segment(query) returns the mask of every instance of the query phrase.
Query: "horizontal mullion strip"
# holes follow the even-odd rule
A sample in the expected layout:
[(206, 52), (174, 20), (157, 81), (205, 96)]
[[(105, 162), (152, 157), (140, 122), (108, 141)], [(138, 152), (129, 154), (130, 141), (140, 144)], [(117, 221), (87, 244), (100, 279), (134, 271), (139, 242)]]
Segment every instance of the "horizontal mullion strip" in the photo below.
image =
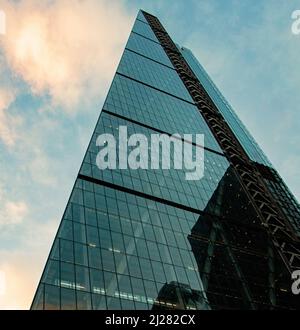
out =
[(93, 183), (98, 184), (103, 186), (121, 191), (154, 201), (157, 202), (164, 204), (190, 212), (201, 215), (203, 215), (203, 212), (198, 209), (193, 208), (188, 206), (158, 197), (139, 191), (135, 190), (106, 181), (87, 176), (79, 173), (78, 175), (78, 179), (80, 179)]
[(156, 44), (161, 46), (162, 45), (158, 42), (154, 40), (139, 33), (132, 30), (131, 33), (135, 34), (146, 39), (155, 43), (156, 43)]
[[(218, 216), (212, 216), (211, 214), (202, 211), (198, 209), (192, 208), (183, 204), (178, 203), (155, 196), (139, 191), (135, 190), (106, 181), (87, 176), (79, 173), (77, 179), (80, 179), (86, 181), (106, 187), (134, 195), (143, 198), (147, 199), (163, 204), (167, 205), (190, 212), (203, 216), (208, 216), (214, 218), (219, 219), (219, 221), (225, 221), (225, 219), (220, 220)], [(233, 248), (237, 251), (241, 251), (243, 253), (254, 255), (262, 257), (266, 257), (267, 256), (260, 251), (251, 249), (246, 250), (241, 247), (236, 246), (232, 244), (224, 243), (219, 241), (215, 243), (219, 246), (221, 246)], [(189, 237), (197, 241), (210, 242), (209, 238), (199, 236), (195, 236), (192, 232)]]
[[(110, 111), (105, 109), (102, 109), (102, 112), (106, 113), (113, 116), (126, 120), (143, 127), (150, 129), (159, 133), (169, 135), (167, 136), (172, 136), (172, 134), (157, 128), (151, 126), (140, 122), (122, 115)], [(219, 152), (207, 147), (200, 145), (197, 144), (191, 141), (185, 140), (183, 138), (179, 139), (178, 137), (178, 140), (189, 143), (197, 147), (203, 148), (203, 149), (208, 151), (219, 155), (225, 157), (225, 155)]]
[(147, 25), (151, 28), (149, 24), (146, 22), (145, 22), (142, 20), (138, 18), (135, 19), (138, 20), (138, 21), (143, 23)]
[(134, 78), (125, 74), (118, 72), (115, 73), (126, 78), (130, 79), (134, 81), (142, 84), (153, 89), (161, 92), (168, 95), (185, 102), (191, 104), (195, 106), (195, 103), (189, 101), (185, 99), (175, 95), (151, 85), (140, 80)]
[(163, 63), (156, 60), (147, 56), (136, 51), (126, 47), (125, 50), (129, 51), (135, 54), (145, 58), (154, 62), (161, 65), (173, 70), (176, 71), (176, 69), (175, 68)]

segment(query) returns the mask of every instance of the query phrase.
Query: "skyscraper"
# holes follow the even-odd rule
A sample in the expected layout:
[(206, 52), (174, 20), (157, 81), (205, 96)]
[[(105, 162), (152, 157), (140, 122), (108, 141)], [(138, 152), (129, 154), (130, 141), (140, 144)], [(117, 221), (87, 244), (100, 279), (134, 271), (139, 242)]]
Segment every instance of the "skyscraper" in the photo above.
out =
[[(288, 309), (300, 307), (299, 298), (291, 292), (291, 273), (299, 267), (300, 206), (283, 181), (190, 50), (180, 47), (174, 43), (156, 17), (140, 10), (134, 25), (90, 142), (67, 205), (33, 301), (32, 309), (223, 309)], [(188, 142), (197, 150), (204, 150), (204, 176), (199, 180), (185, 180), (185, 169), (142, 169), (122, 168), (100, 170), (97, 165), (98, 135), (105, 133), (118, 137), (121, 126), (127, 127), (128, 135), (138, 133), (150, 138), (150, 134), (204, 134), (205, 140), (204, 146), (197, 144), (192, 138)]]

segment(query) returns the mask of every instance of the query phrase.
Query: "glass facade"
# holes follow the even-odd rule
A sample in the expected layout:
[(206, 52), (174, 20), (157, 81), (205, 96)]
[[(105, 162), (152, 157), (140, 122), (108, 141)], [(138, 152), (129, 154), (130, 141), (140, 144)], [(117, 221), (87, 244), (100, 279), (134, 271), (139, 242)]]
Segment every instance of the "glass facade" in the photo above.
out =
[(185, 59), (213, 101), (231, 128), (248, 155), (252, 160), (267, 166), (271, 166), (271, 164), (264, 153), (260, 148), (252, 136), (244, 125), (238, 117), (235, 112), (208, 75), (203, 67), (188, 48), (182, 47), (180, 50)]
[[(297, 302), (289, 293), (290, 278), (277, 252), (270, 243), (270, 237), (262, 230), (259, 218), (236, 174), (204, 118), (197, 108), (192, 98), (141, 10), (134, 25), (85, 155), (46, 264), (32, 304), (31, 309), (142, 309), (146, 310), (177, 309), (205, 310), (216, 309), (267, 309), (296, 307)], [(204, 145), (197, 145), (193, 138), (188, 141), (194, 151), (201, 151), (204, 164), (204, 176), (199, 180), (185, 180), (186, 169), (99, 169), (95, 163), (100, 148), (95, 144), (100, 133), (113, 134), (118, 142), (120, 126), (126, 126), (128, 136), (134, 133), (142, 134), (150, 139), (150, 134), (204, 134)], [(250, 135), (222, 98), (189, 50), (181, 49), (182, 53), (230, 125), (253, 160), (264, 165), (269, 163)], [(290, 198), (284, 193), (287, 188), (283, 183), (275, 183), (265, 176), (278, 199), (282, 204)], [(299, 226), (299, 209), (295, 199), (293, 207), (286, 207), (285, 212), (293, 219), (295, 227)], [(177, 152), (171, 145), (171, 158), (173, 162)]]

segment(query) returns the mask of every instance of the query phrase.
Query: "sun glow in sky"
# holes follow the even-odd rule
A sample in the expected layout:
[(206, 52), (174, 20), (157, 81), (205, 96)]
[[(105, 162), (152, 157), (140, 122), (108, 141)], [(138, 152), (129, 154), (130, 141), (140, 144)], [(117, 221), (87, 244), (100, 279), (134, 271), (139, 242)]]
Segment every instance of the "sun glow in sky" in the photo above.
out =
[(0, 251), (0, 309), (29, 308), (52, 242), (90, 137), (138, 10), (142, 8), (158, 16), (170, 34), (178, 43), (191, 49), (206, 69), (297, 197), (300, 198), (300, 135), (300, 90), (300, 37), (291, 33), (291, 13), (296, 9), (300, 9), (299, 1), (253, 0), (236, 1), (210, 0), (165, 1), (147, 0), (73, 0), (71, 8), (69, 0), (38, 1), (30, 0), (11, 1), (0, 0), (0, 9), (6, 13), (6, 35), (0, 35)]

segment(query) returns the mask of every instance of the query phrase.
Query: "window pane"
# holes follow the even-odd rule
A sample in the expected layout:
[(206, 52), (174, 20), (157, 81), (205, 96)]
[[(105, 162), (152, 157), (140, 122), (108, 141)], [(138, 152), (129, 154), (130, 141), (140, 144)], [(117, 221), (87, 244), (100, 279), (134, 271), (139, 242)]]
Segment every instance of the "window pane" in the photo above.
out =
[(118, 295), (118, 287), (117, 278), (115, 274), (113, 273), (108, 272), (104, 272), (104, 277), (106, 292), (106, 294), (110, 296), (115, 296), (117, 293)]
[(98, 226), (99, 228), (108, 229), (109, 229), (109, 222), (107, 213), (103, 212), (99, 211), (101, 212), (97, 212)]
[(55, 285), (59, 285), (59, 262), (54, 260), (50, 260), (52, 259), (48, 260), (45, 271), (42, 278), (42, 282), (49, 284)]
[(101, 248), (110, 249), (112, 248), (111, 236), (109, 230), (99, 229), (99, 233), (100, 243)]
[(72, 204), (72, 215), (73, 221), (81, 223), (85, 223), (84, 213), (84, 209), (83, 206), (76, 204)]
[(119, 233), (111, 232), (112, 242), (114, 251), (119, 252), (124, 252), (124, 247), (123, 238), (121, 234)]
[(61, 262), (61, 285), (62, 287), (71, 288), (75, 289), (75, 278), (74, 273), (75, 275), (74, 265), (72, 264)]
[(154, 280), (152, 269), (152, 267), (150, 261), (146, 259), (142, 259), (142, 258), (138, 261), (140, 261), (140, 265), (142, 273), (142, 277), (149, 280)]
[(75, 291), (73, 290), (68, 289), (64, 288), (61, 288), (61, 309), (66, 310), (75, 310), (76, 308), (76, 302)]
[(95, 210), (87, 208), (85, 208), (85, 214), (86, 224), (92, 226), (97, 226), (97, 219)]
[(90, 192), (86, 191), (84, 191), (84, 201), (86, 206), (90, 208), (95, 208), (95, 205), (94, 194)]
[(139, 302), (135, 302), (135, 306), (136, 310), (148, 310), (149, 308), (149, 306), (147, 304)]
[(73, 228), (72, 221), (69, 221), (64, 219), (60, 227), (58, 237), (70, 240), (73, 240)]
[(101, 249), (89, 246), (88, 247), (89, 265), (91, 267), (101, 269), (102, 267), (101, 257), (100, 253), (100, 250)]
[(167, 282), (166, 281), (166, 280), (163, 268), (161, 263), (160, 262), (152, 261), (152, 265), (154, 276), (156, 281), (163, 283)]
[(136, 240), (136, 244), (137, 252), (138, 256), (145, 258), (149, 258), (148, 249), (146, 243), (146, 241), (142, 239), (136, 239), (135, 242)]
[(81, 243), (86, 244), (86, 237), (85, 226), (79, 223), (74, 222), (74, 240)]
[(141, 277), (141, 272), (139, 262), (137, 257), (133, 256), (128, 256), (128, 264), (130, 275), (136, 277)]
[(133, 234), (132, 230), (131, 223), (128, 219), (124, 218), (121, 217), (120, 220), (121, 225), (123, 234), (131, 235)]
[(112, 251), (102, 250), (101, 249), (102, 259), (103, 269), (110, 271), (115, 272), (115, 268), (114, 257)]
[(120, 300), (117, 298), (107, 297), (107, 306), (108, 310), (119, 310), (121, 309)]
[(121, 227), (120, 220), (118, 216), (111, 214), (109, 214), (110, 228), (112, 231), (116, 232), (120, 232), (120, 233), (122, 232)]
[(73, 245), (73, 241), (62, 240), (61, 238), (60, 243), (60, 251), (61, 261), (69, 262), (73, 263), (74, 261), (74, 255), (73, 251), (74, 247)]
[(53, 259), (59, 260), (59, 239), (56, 239), (54, 242), (52, 249), (51, 248), (50, 258)]
[(120, 300), (121, 302), (121, 306), (122, 310), (134, 310), (135, 308), (135, 302), (131, 300), (120, 299), (122, 300)]
[(127, 259), (125, 254), (121, 253), (114, 253), (115, 262), (116, 272), (120, 274), (129, 275), (128, 270)]
[(124, 299), (134, 300), (133, 299), (133, 297), (131, 284), (130, 277), (128, 276), (122, 275), (124, 276), (120, 276), (118, 280), (119, 282), (119, 287), (120, 297)]
[(90, 293), (77, 291), (76, 293), (77, 297), (77, 309), (80, 310), (91, 310), (92, 308), (91, 295)]
[(153, 303), (156, 298), (157, 300), (158, 294), (155, 282), (149, 281), (144, 280), (145, 291), (146, 293), (148, 303)]
[(144, 289), (143, 282), (141, 279), (133, 278), (131, 278), (132, 288), (133, 290), (134, 300), (140, 302), (146, 302), (146, 297)]
[(89, 278), (89, 272), (88, 268), (76, 265), (75, 267), (76, 269), (76, 289), (79, 290), (90, 291)]
[(38, 288), (38, 290), (35, 296), (34, 301), (32, 305), (32, 309), (37, 310), (43, 310), (44, 302), (44, 285), (42, 284), (40, 284)]
[(105, 294), (105, 287), (103, 275), (103, 272), (95, 269), (90, 269), (91, 290), (94, 293), (101, 294)]
[(184, 268), (175, 266), (175, 270), (178, 280), (180, 283), (189, 285), (188, 279), (187, 278), (186, 273)]
[(99, 240), (98, 229), (97, 227), (87, 226), (86, 225), (87, 233), (87, 244), (90, 245), (95, 246), (99, 246)]
[(56, 310), (60, 309), (60, 291), (59, 287), (49, 285), (45, 285), (45, 309), (48, 310)]
[(93, 310), (105, 310), (107, 309), (106, 302), (106, 297), (98, 294), (92, 294), (92, 298)]
[(76, 264), (80, 264), (85, 266), (89, 266), (88, 265), (87, 249), (86, 245), (81, 244), (77, 243), (75, 243), (75, 262)]

